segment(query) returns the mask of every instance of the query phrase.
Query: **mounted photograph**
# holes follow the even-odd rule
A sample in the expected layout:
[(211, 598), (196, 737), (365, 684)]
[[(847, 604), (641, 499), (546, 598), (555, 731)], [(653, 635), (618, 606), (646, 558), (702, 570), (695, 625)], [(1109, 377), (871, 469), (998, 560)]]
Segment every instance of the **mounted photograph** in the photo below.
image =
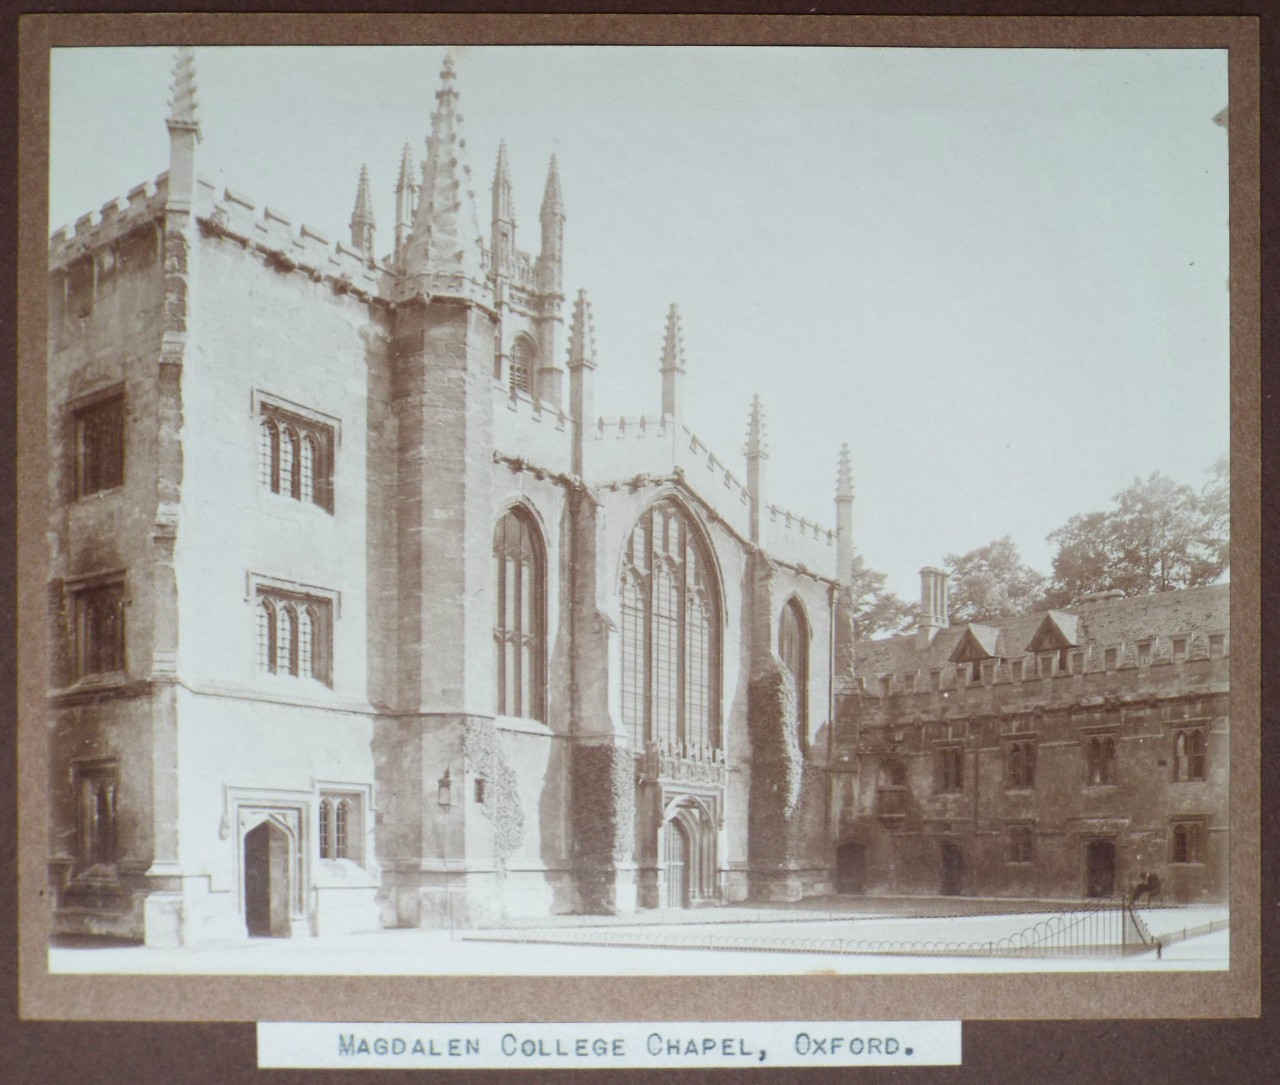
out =
[(47, 670), (47, 696), (24, 713), (45, 782), (23, 821), (47, 880), (23, 893), (50, 978), (91, 975), (543, 977), (1219, 972), (1231, 968), (1233, 864), (1231, 473), (1233, 452), (1227, 50), (433, 45), (54, 47), (49, 56), (47, 340), (38, 561), (46, 606), (22, 637)]

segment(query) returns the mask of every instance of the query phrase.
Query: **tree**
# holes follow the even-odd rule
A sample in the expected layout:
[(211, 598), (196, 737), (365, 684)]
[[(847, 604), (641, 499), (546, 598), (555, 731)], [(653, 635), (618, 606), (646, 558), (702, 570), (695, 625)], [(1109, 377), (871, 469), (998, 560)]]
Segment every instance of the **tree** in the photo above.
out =
[(1132, 596), (1210, 584), (1223, 577), (1229, 566), (1229, 463), (1224, 456), (1210, 469), (1214, 477), (1200, 491), (1154, 471), (1146, 480), (1136, 478), (1130, 486), (1116, 494), (1112, 510), (1076, 515), (1047, 537), (1058, 546), (1049, 598), (1052, 605), (1066, 605), (1090, 593), (1113, 590)]
[(945, 563), (951, 575), (950, 592), (950, 617), (952, 624), (986, 621), (1031, 610), (1042, 604), (1047, 578), (1023, 562), (1011, 537), (1006, 536), (964, 554), (946, 556)]
[(905, 632), (916, 624), (919, 607), (906, 603), (891, 592), (885, 590), (886, 574), (869, 568), (860, 554), (855, 553), (851, 569), (850, 590), (856, 635), (859, 640), (867, 640), (882, 635)]

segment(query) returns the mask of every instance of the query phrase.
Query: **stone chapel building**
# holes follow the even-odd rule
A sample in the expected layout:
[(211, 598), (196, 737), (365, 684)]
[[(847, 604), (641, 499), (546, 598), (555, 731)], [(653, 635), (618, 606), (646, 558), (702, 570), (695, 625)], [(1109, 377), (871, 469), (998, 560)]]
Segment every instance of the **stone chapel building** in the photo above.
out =
[(301, 936), (375, 927), (483, 923), (550, 913), (612, 913), (859, 892), (1082, 896), (1124, 891), (1138, 873), (1156, 869), (1179, 898), (1226, 894), (1227, 589), (1091, 602), (991, 626), (949, 627), (944, 577), (926, 569), (920, 631), (855, 647), (851, 600), (853, 486), (847, 449), (838, 456), (833, 529), (787, 513), (770, 501), (761, 403), (752, 402), (741, 474), (701, 443), (682, 386), (686, 365), (677, 308), (669, 310), (651, 413), (601, 419), (592, 406), (597, 357), (586, 293), (567, 306), (561, 271), (567, 210), (554, 156), (545, 182), (536, 255), (518, 248), (505, 150), (498, 149), (487, 238), (468, 188), (454, 69), (446, 60), (421, 164), (406, 146), (398, 177), (394, 237), (379, 247), (365, 172), (344, 242), (201, 177), (194, 55), (182, 48), (174, 68), (168, 171), (52, 236), (49, 259), (50, 873), (56, 932), (111, 934), (169, 945), (257, 935)]
[(51, 875), (57, 931), (112, 933), (163, 945), (249, 935), (301, 935), (368, 927), (468, 923), (552, 912), (618, 912), (830, 892), (823, 763), (834, 702), (833, 662), (851, 641), (839, 572), (851, 563), (852, 490), (847, 455), (841, 458), (833, 531), (770, 504), (761, 405), (752, 404), (742, 475), (699, 442), (681, 386), (686, 369), (678, 310), (670, 307), (651, 413), (600, 419), (592, 406), (597, 357), (586, 293), (567, 306), (561, 272), (567, 206), (552, 156), (533, 254), (517, 247), (505, 150), (497, 152), (488, 237), (482, 238), (466, 175), (454, 68), (445, 61), (422, 164), (404, 149), (391, 244), (378, 248), (366, 173), (361, 174), (348, 244), (202, 178), (194, 57), (183, 48), (174, 66), (168, 171), (51, 239), (48, 373), (51, 571)]

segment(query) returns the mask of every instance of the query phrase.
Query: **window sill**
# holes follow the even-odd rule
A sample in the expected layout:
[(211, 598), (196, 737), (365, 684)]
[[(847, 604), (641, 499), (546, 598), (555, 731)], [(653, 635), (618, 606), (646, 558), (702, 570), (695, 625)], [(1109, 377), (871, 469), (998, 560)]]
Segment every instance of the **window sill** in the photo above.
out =
[(499, 714), (494, 717), (495, 727), (500, 730), (550, 737), (555, 734), (549, 726), (537, 719), (504, 715)]
[(317, 863), (315, 881), (316, 888), (365, 888), (376, 887), (379, 883), (379, 879), (357, 861), (349, 859), (322, 859)]
[(88, 503), (105, 499), (123, 493), (124, 489), (124, 483), (118, 485), (84, 494), (77, 494), (73, 501), (74, 506), (84, 507)]
[(97, 673), (84, 676), (78, 679), (61, 692), (73, 693), (103, 688), (111, 688), (124, 686), (127, 682), (125, 671), (117, 671)]

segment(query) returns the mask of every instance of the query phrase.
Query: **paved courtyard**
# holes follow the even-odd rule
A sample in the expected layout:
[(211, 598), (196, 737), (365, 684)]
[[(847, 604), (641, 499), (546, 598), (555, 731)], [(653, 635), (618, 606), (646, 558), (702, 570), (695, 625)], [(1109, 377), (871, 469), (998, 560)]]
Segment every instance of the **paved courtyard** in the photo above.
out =
[(699, 912), (662, 912), (620, 917), (560, 917), (505, 924), (502, 928), (455, 930), (378, 930), (312, 939), (256, 939), (175, 949), (125, 945), (58, 945), (49, 950), (49, 968), (54, 973), (353, 975), (685, 975), (1043, 972), (1048, 971), (1216, 970), (1228, 967), (1229, 930), (1196, 933), (1210, 926), (1223, 927), (1228, 915), (1226, 906), (1187, 906), (1139, 910), (1152, 935), (1166, 942), (1159, 957), (1152, 951), (1123, 956), (1058, 950), (1057, 955), (1016, 957), (916, 955), (894, 950), (931, 943), (949, 946), (1000, 941), (1061, 914), (1043, 902), (1024, 902), (1026, 910), (992, 912), (990, 901), (945, 901), (953, 912), (963, 907), (972, 914), (923, 915), (920, 901), (893, 900), (861, 902), (859, 908), (729, 907)]

